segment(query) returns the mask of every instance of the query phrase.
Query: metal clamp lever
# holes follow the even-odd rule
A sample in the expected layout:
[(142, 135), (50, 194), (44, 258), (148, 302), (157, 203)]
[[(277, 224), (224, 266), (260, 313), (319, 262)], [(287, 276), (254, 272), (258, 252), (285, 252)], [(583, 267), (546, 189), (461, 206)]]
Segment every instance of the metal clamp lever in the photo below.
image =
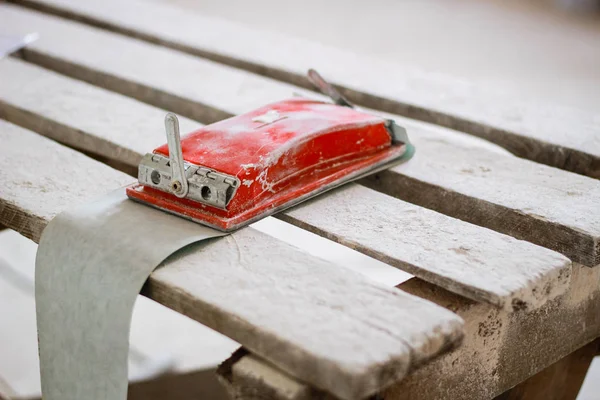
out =
[(331, 98), (334, 102), (336, 104), (340, 106), (345, 106), (350, 108), (354, 107), (343, 95), (321, 76), (317, 71), (313, 69), (309, 69), (307, 75), (310, 82), (325, 95)]
[(188, 192), (188, 182), (185, 174), (184, 163), (180, 139), (179, 123), (176, 115), (172, 113), (168, 113), (165, 117), (165, 126), (167, 139), (167, 143), (169, 151), (169, 159), (171, 170), (171, 192), (181, 199), (186, 196)]
[[(331, 98), (335, 104), (352, 108), (355, 106), (347, 100), (343, 95), (328, 82), (314, 69), (308, 69), (308, 78), (311, 83), (324, 94)], [(404, 127), (397, 125), (393, 119), (385, 119), (385, 126), (390, 135), (393, 144), (396, 145), (410, 143), (408, 137), (406, 130)]]

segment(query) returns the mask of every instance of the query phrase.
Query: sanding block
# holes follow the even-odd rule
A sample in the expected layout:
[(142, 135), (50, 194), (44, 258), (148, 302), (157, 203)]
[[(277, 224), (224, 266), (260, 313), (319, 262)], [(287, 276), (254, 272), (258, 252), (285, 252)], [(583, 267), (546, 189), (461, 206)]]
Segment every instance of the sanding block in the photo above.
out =
[(391, 120), (357, 110), (331, 85), (313, 70), (309, 70), (309, 79), (320, 91), (332, 98), (334, 104), (303, 98), (295, 98), (282, 101), (209, 125), (181, 137), (177, 117), (168, 113), (165, 119), (167, 143), (144, 156), (138, 168), (138, 182), (125, 189), (129, 198), (222, 231), (231, 231), (292, 206), (319, 194), (348, 182), (387, 168), (410, 158), (415, 153), (405, 129)]

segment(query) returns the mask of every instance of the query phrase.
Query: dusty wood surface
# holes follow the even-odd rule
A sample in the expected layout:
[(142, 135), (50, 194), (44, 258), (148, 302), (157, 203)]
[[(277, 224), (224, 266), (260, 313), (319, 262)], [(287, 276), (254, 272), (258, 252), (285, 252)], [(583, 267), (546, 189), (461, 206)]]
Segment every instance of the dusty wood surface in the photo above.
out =
[[(358, 250), (380, 260), (473, 299), (487, 302), (510, 309), (535, 308), (564, 291), (568, 284), (570, 264), (567, 259), (553, 252), (392, 198), (358, 185), (348, 185), (343, 189), (323, 197), (319, 200), (279, 215), (282, 219)], [(16, 59), (8, 59), (0, 62), (0, 73), (11, 78), (0, 83), (0, 116), (26, 127), (31, 128), (74, 147), (81, 147), (135, 167), (142, 154), (165, 141), (161, 128), (162, 111), (126, 98), (56, 74)], [(126, 112), (129, 107), (135, 114)]]
[(183, 307), (183, 306), (182, 305), (182, 307)]
[[(0, 117), (72, 147), (100, 157), (119, 160), (127, 165), (138, 165), (143, 154), (165, 143), (164, 118), (166, 111), (113, 92), (69, 78), (15, 58), (0, 59), (0, 74), (12, 78), (0, 80)], [(188, 132), (200, 128), (202, 124), (183, 117), (179, 117), (181, 132)]]
[[(228, 336), (297, 377), (346, 399), (359, 399), (404, 376), (408, 370), (456, 344), (462, 338), (462, 321), (452, 313), (419, 298), (372, 282), (353, 272), (316, 258), (252, 228), (246, 228), (224, 238), (191, 246), (167, 260), (152, 275), (144, 291), (147, 296)], [(0, 140), (3, 144), (0, 150), (0, 222), (37, 240), (46, 223), (60, 211), (131, 182), (132, 178), (38, 135), (0, 120)]]
[(566, 268), (558, 268), (560, 261), (555, 253), (542, 253), (540, 247), (469, 224), (423, 208), (387, 197), (358, 185), (347, 185), (329, 194), (310, 201), (281, 214), (280, 218), (348, 246), (449, 290), (472, 299), (481, 300), (512, 310), (518, 310), (538, 307), (566, 290), (571, 271)]
[[(0, 4), (0, 24), (15, 34), (36, 31), (41, 36), (29, 49), (24, 50), (23, 58), (108, 89), (178, 113), (184, 116), (206, 123), (214, 122), (238, 113), (256, 108), (256, 104), (262, 105), (290, 96), (297, 88), (291, 85), (281, 84), (267, 78), (169, 49), (104, 31), (55, 17), (49, 16), (8, 4)], [(93, 43), (94, 50), (85, 44)], [(77, 41), (69, 40), (76, 35)]]
[[(269, 236), (256, 234), (247, 228), (212, 244), (210, 254), (202, 248), (197, 257), (187, 257), (188, 253), (182, 251), (181, 256), (165, 263), (169, 270), (160, 268), (155, 271), (150, 285), (144, 292), (157, 301), (170, 304), (173, 309), (187, 315), (194, 314), (196, 319), (241, 343), (252, 343), (246, 346), (258, 354), (268, 354), (271, 362), (284, 366), (287, 372), (319, 387), (324, 387), (344, 399), (359, 399), (404, 376), (411, 365), (421, 364), (460, 339), (460, 322), (453, 315), (420, 303), (418, 298), (396, 293), (393, 288), (378, 287), (353, 274), (346, 276), (344, 271), (307, 256), (290, 246), (275, 246), (267, 240)], [(216, 306), (230, 310), (238, 308), (234, 319), (226, 319), (210, 309)], [(253, 339), (259, 333), (261, 340)], [(192, 297), (190, 293), (203, 293)]]
[[(2, 182), (0, 186), (0, 216), (2, 224), (37, 242), (48, 221), (71, 204), (83, 203), (132, 181), (131, 177), (110, 168), (98, 168), (99, 163), (89, 158), (72, 151), (56, 151), (62, 148), (55, 143), (16, 126), (0, 120), (0, 133), (2, 140), (0, 163), (0, 178)], [(88, 185), (84, 182), (94, 182)]]
[[(101, 88), (65, 78), (60, 75), (38, 68), (33, 65), (14, 58), (7, 58), (0, 61), (0, 68), (3, 76), (11, 76), (13, 79), (2, 79), (0, 83), (1, 91), (5, 94), (5, 98), (0, 100), (0, 117), (88, 153), (97, 156), (116, 158), (129, 165), (138, 165), (141, 153), (165, 143), (165, 135), (162, 127), (165, 111)], [(201, 124), (183, 117), (179, 117), (181, 132), (188, 132), (199, 128)], [(90, 134), (101, 131), (104, 139), (100, 140)], [(75, 119), (79, 122), (76, 130), (70, 126), (69, 122)], [(85, 115), (77, 115), (85, 109)]]
[(592, 267), (600, 264), (600, 213), (597, 208), (600, 203), (600, 181), (502, 154), (494, 154), (484, 149), (478, 150), (460, 145), (450, 145), (442, 139), (431, 138), (418, 143), (417, 155), (411, 162), (377, 174), (361, 181), (366, 186), (412, 203), (482, 226), (558, 251), (576, 262)]
[(525, 381), (494, 399), (495, 400), (576, 400), (590, 365), (599, 348), (599, 342), (597, 340), (579, 349), (551, 365)]
[(428, 74), (380, 60), (370, 59), (349, 52), (299, 39), (259, 31), (233, 23), (196, 14), (188, 10), (161, 3), (148, 4), (140, 0), (123, 3), (117, 0), (80, 2), (76, 0), (12, 0), (91, 24), (231, 65), (298, 85), (308, 87), (304, 74), (309, 67), (318, 68), (335, 83), (341, 86), (348, 97), (359, 104), (457, 129), (485, 138), (506, 148), (518, 155), (535, 161), (595, 177), (600, 177), (600, 115), (555, 105), (544, 105), (537, 101), (520, 100), (517, 93), (504, 93), (498, 88), (481, 88), (467, 82), (447, 76)]
[[(575, 263), (571, 285), (568, 292), (536, 311), (513, 314), (502, 311), (485, 304), (472, 302), (415, 278), (401, 284), (399, 288), (428, 299), (456, 312), (464, 318), (466, 323), (466, 336), (461, 347), (431, 362), (402, 381), (380, 393), (378, 399), (391, 400), (419, 399), (424, 400), (454, 399), (458, 400), (491, 399), (541, 371), (600, 336), (600, 269), (591, 269)], [(261, 400), (306, 400), (301, 395), (310, 388), (301, 382), (293, 379), (253, 354), (247, 363), (246, 356), (226, 362), (219, 372), (230, 392), (265, 393)], [(324, 393), (315, 393), (315, 398), (322, 396), (328, 400)]]
[[(461, 147), (452, 133), (409, 125), (411, 136), (418, 148), (415, 160), (391, 173), (382, 174), (379, 182), (364, 182), (379, 190), (456, 217), (552, 248), (585, 265), (594, 266), (600, 262), (600, 216), (595, 210), (595, 205), (600, 199), (600, 183), (592, 178), (572, 177), (568, 173), (513, 157), (502, 157), (499, 153)], [(26, 32), (34, 27), (44, 36), (24, 52), (24, 57), (30, 61), (206, 123), (235, 114), (290, 96), (297, 88), (243, 71), (220, 65), (175, 51), (15, 7), (5, 4), (0, 15), (7, 20), (2, 22), (13, 30)], [(513, 177), (525, 190), (511, 190), (512, 186), (503, 183)], [(564, 202), (578, 212), (565, 212)], [(76, 36), (82, 40), (74, 43), (68, 39)], [(565, 189), (565, 180), (573, 182)], [(477, 185), (468, 184), (477, 178)], [(85, 43), (95, 43), (93, 49)], [(118, 51), (120, 58), (112, 57)], [(530, 196), (539, 188), (540, 193)]]

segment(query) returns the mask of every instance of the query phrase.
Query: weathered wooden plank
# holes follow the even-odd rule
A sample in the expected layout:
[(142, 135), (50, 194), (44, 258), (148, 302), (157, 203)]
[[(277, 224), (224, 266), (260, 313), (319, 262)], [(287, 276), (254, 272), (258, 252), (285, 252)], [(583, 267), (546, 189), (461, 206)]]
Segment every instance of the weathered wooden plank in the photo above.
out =
[[(565, 258), (547, 250), (397, 200), (358, 185), (349, 185), (343, 189), (293, 211), (283, 213), (278, 217), (310, 230), (468, 297), (511, 309), (535, 308), (564, 291), (568, 283), (569, 263)], [(129, 99), (47, 71), (18, 60), (5, 60), (0, 63), (0, 74), (11, 77), (0, 84), (0, 116), (74, 146), (84, 146), (86, 150), (135, 166), (145, 151), (139, 151), (148, 142), (146, 149), (151, 149), (163, 140), (159, 120), (162, 115), (161, 111)], [(147, 122), (138, 127), (135, 123), (141, 119), (155, 121), (155, 130)], [(130, 108), (137, 114), (128, 118), (129, 103), (136, 103)], [(101, 118), (96, 118), (96, 114), (101, 106)], [(50, 98), (54, 107), (47, 107)]]
[[(352, 272), (306, 254), (293, 247), (250, 228), (246, 228), (222, 239), (192, 246), (168, 260), (152, 274), (144, 290), (144, 294), (238, 341), (294, 376), (346, 399), (360, 399), (404, 376), (408, 370), (456, 344), (462, 337), (462, 321), (452, 313), (431, 303), (397, 290), (376, 284)], [(45, 224), (59, 211), (130, 182), (131, 178), (74, 151), (17, 126), (0, 120), (0, 222), (37, 240)]]
[[(420, 369), (406, 379), (380, 393), (378, 398), (388, 400), (491, 399), (544, 369), (600, 336), (600, 269), (590, 269), (574, 263), (572, 284), (567, 293), (532, 313), (509, 314), (482, 303), (476, 304), (415, 278), (401, 284), (399, 288), (424, 297), (456, 312), (464, 318), (466, 323), (466, 335), (462, 347), (437, 359)], [(309, 386), (293, 378), (252, 354), (236, 353), (241, 356), (225, 362), (218, 372), (231, 393), (254, 393), (263, 395), (260, 400), (287, 400), (330, 399), (325, 393), (312, 390)]]
[(420, 144), (418, 149), (423, 157), (416, 157), (409, 163), (390, 169), (361, 181), (366, 186), (390, 195), (478, 225), (487, 227), (514, 237), (532, 242), (559, 252), (576, 262), (592, 267), (600, 264), (600, 185), (600, 181), (525, 160), (456, 145), (449, 151), (449, 145), (442, 139), (431, 139)]
[(543, 254), (526, 242), (500, 235), (493, 231), (475, 226), (417, 206), (381, 196), (378, 192), (368, 191), (357, 185), (348, 185), (326, 196), (309, 201), (281, 214), (281, 219), (341, 243), (449, 290), (467, 297), (515, 310), (536, 308), (563, 292), (562, 284), (571, 273), (564, 269), (542, 267), (556, 264), (550, 254)]
[[(1, 79), (0, 84), (1, 90), (6, 96), (0, 100), (0, 117), (78, 149), (93, 155), (120, 161), (127, 165), (139, 165), (140, 155), (166, 142), (163, 124), (165, 111), (104, 89), (72, 80), (19, 60), (9, 58), (0, 61), (1, 74), (6, 77), (10, 76), (14, 79)], [(202, 124), (183, 117), (179, 118), (181, 132), (189, 132), (199, 128)], [(86, 115), (79, 114), (84, 110)]]
[[(295, 87), (288, 85), (279, 85), (266, 78), (168, 49), (57, 18), (33, 12), (8, 4), (1, 4), (0, 9), (0, 24), (15, 34), (35, 30), (40, 36), (33, 47), (23, 51), (23, 58), (77, 78), (160, 107), (176, 111), (182, 115), (205, 123), (213, 122), (229, 117), (233, 113), (240, 113), (254, 108), (257, 102), (263, 105), (272, 101), (274, 93), (278, 99), (289, 97)], [(265, 82), (272, 82), (272, 87), (261, 95)], [(74, 34), (79, 36), (77, 41), (71, 40)], [(89, 43), (94, 43), (91, 49)]]
[(305, 87), (310, 87), (304, 75), (307, 68), (318, 68), (342, 88), (347, 97), (359, 104), (453, 128), (479, 136), (505, 147), (519, 156), (593, 177), (600, 178), (600, 115), (561, 106), (546, 104), (538, 99), (521, 99), (518, 93), (505, 93), (498, 88), (486, 87), (482, 88), (463, 80), (437, 74), (426, 73), (380, 60), (371, 59), (346, 51), (299, 39), (257, 30), (226, 21), (202, 15), (164, 3), (135, 0), (123, 3), (118, 0), (99, 0), (82, 2), (75, 0), (11, 0), (16, 2), (156, 43)]
[[(448, 131), (430, 130), (403, 120), (411, 129), (412, 137), (418, 148), (419, 170), (405, 166), (395, 169), (401, 174), (383, 175), (394, 179), (384, 179), (382, 184), (371, 187), (402, 198), (405, 193), (414, 193), (410, 201), (488, 227), (552, 248), (585, 265), (594, 266), (600, 262), (600, 216), (595, 211), (595, 205), (600, 199), (599, 182), (516, 159), (460, 147)], [(239, 70), (229, 68), (174, 51), (59, 19), (5, 5), (0, 16), (12, 30), (25, 31), (34, 26), (44, 37), (23, 52), (27, 59), (64, 73), (205, 122), (236, 114), (288, 96), (297, 88)], [(527, 191), (511, 191), (509, 196), (497, 190), (499, 184), (489, 170), (497, 170), (499, 164), (505, 175), (521, 175)], [(579, 182), (577, 186), (584, 188), (579, 196), (572, 196), (561, 185), (565, 180)], [(528, 194), (537, 186), (545, 187), (544, 204)], [(460, 201), (431, 201), (432, 197), (445, 199), (451, 193), (468, 201), (468, 208)], [(485, 177), (469, 187), (468, 172), (481, 171)], [(582, 210), (576, 215), (563, 212), (560, 205), (568, 201), (570, 206)], [(82, 40), (71, 44), (69, 37), (79, 36)], [(415, 190), (397, 190), (408, 185)], [(121, 55), (118, 59), (111, 55), (116, 51)], [(517, 201), (509, 201), (509, 197), (516, 197)], [(503, 218), (507, 212), (513, 218)], [(94, 43), (93, 49), (85, 43)], [(465, 154), (459, 159), (455, 154)]]
[[(61, 148), (45, 138), (42, 142), (35, 134), (0, 120), (0, 134), (2, 138), (0, 179), (2, 183), (0, 187), (0, 216), (2, 224), (37, 242), (48, 221), (70, 204), (82, 203), (132, 181), (131, 177), (110, 168), (93, 168), (98, 162), (71, 151), (55, 151)], [(64, 171), (58, 170), (64, 165)], [(85, 182), (94, 182), (86, 185)]]

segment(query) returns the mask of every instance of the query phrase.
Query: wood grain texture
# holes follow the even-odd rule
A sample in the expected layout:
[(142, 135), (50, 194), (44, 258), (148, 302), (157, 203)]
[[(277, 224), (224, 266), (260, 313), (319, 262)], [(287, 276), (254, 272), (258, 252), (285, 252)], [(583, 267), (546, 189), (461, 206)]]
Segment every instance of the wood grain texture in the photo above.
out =
[[(152, 274), (143, 292), (148, 296), (232, 338), (294, 376), (345, 399), (360, 399), (401, 378), (411, 369), (457, 344), (462, 336), (462, 320), (447, 310), (403, 292), (374, 283), (353, 272), (312, 256), (252, 228), (245, 228), (220, 240), (209, 241), (190, 246), (169, 258)], [(0, 217), (0, 222), (37, 240), (46, 223), (60, 211), (131, 182), (132, 178), (65, 147), (17, 126), (0, 121)]]
[(281, 219), (322, 235), (401, 269), (453, 292), (478, 301), (483, 301), (511, 310), (533, 309), (564, 292), (570, 276), (570, 270), (557, 268), (561, 261), (554, 252), (541, 252), (540, 247), (469, 224), (426, 209), (385, 196), (357, 185), (347, 185), (330, 194), (311, 200), (283, 213)]
[[(101, 88), (72, 80), (14, 58), (8, 58), (0, 61), (1, 74), (12, 79), (1, 79), (0, 90), (4, 95), (0, 100), (0, 117), (11, 122), (93, 155), (120, 161), (128, 165), (137, 165), (141, 159), (140, 155), (165, 143), (164, 122), (165, 111)], [(197, 129), (203, 125), (183, 117), (179, 118), (181, 132), (187, 132)], [(101, 138), (95, 135), (100, 132)]]
[(0, 149), (0, 215), (2, 224), (37, 242), (48, 221), (71, 204), (82, 203), (131, 182), (132, 178), (120, 172), (101, 165), (92, 159), (72, 151), (64, 150), (55, 143), (16, 126), (0, 120), (0, 136), (2, 145)]
[[(538, 182), (523, 181), (525, 190), (511, 190), (508, 184), (503, 189), (521, 195), (516, 198), (517, 205), (505, 204), (508, 197), (498, 193), (498, 180), (514, 175), (514, 169), (528, 167), (532, 175), (536, 176), (535, 164), (457, 147), (456, 140), (444, 140), (439, 133), (415, 126), (416, 142), (419, 147), (419, 155), (414, 163), (419, 167), (401, 167), (400, 173), (382, 173), (378, 181), (364, 181), (368, 186), (403, 199), (527, 240), (555, 249), (579, 262), (592, 266), (600, 263), (600, 218), (571, 218), (571, 213), (555, 211), (565, 209), (557, 205), (566, 201), (580, 203), (581, 215), (593, 214), (582, 205), (598, 202), (600, 185), (595, 182), (543, 167), (549, 177), (545, 198), (547, 204), (557, 204), (553, 207), (529, 210), (531, 201), (530, 186)], [(65, 89), (57, 90), (57, 80), (37, 78), (18, 69), (22, 68), (8, 60), (3, 68), (7, 74), (22, 75), (21, 79), (7, 80), (0, 83), (3, 91), (12, 97), (2, 104), (0, 115), (18, 124), (45, 134), (69, 145), (104, 156), (108, 155), (135, 166), (144, 150), (161, 144), (161, 134), (158, 129), (161, 111), (119, 97), (120, 106), (111, 108), (110, 113), (101, 100), (104, 93), (84, 86), (75, 94)], [(77, 129), (91, 132), (101, 124), (110, 143), (100, 142), (68, 127), (68, 118), (62, 118), (60, 127), (51, 129), (46, 119), (36, 119), (24, 108), (13, 107), (9, 100), (18, 105), (38, 102), (36, 112), (45, 116), (66, 115), (73, 103), (85, 102), (90, 116)], [(579, 199), (573, 199), (572, 190), (562, 190), (564, 180), (580, 182)], [(491, 211), (473, 199), (497, 198), (497, 210)], [(280, 93), (271, 91), (279, 85), (267, 85), (265, 90), (259, 90), (263, 95), (271, 94), (274, 101)], [(184, 118), (182, 122), (182, 131), (192, 130), (198, 125)], [(490, 177), (491, 164), (502, 164), (493, 171), (504, 171), (503, 177)], [(232, 96), (233, 107), (226, 107), (228, 115), (240, 110), (234, 103), (241, 97)], [(466, 191), (468, 195), (457, 201), (444, 201), (448, 194), (459, 196)], [(467, 185), (479, 176), (475, 173), (468, 175), (469, 171), (480, 171), (482, 185)], [(514, 217), (490, 219), (488, 215), (501, 214)], [(510, 170), (504, 167), (506, 161), (518, 164)], [(40, 92), (53, 94), (57, 98), (40, 97)], [(51, 99), (63, 104), (59, 110), (55, 108)], [(122, 134), (125, 129), (140, 133), (130, 135)], [(430, 191), (421, 190), (422, 184), (430, 184)], [(206, 88), (201, 92), (211, 94), (216, 89)], [(523, 229), (523, 218), (528, 221), (529, 229)], [(139, 140), (138, 135), (148, 138), (148, 142)], [(579, 222), (590, 221), (586, 226), (578, 226)], [(24, 79), (34, 79), (25, 85)], [(251, 102), (249, 93), (245, 102)], [(198, 111), (203, 106), (197, 104)]]
[[(474, 303), (415, 278), (401, 284), (399, 288), (426, 298), (456, 312), (464, 318), (466, 323), (466, 337), (461, 347), (431, 362), (402, 381), (379, 393), (376, 399), (385, 400), (407, 400), (412, 399), (427, 400), (454, 399), (458, 400), (491, 399), (550, 366), (600, 336), (600, 269), (590, 269), (575, 263), (571, 287), (568, 292), (536, 311), (529, 313), (508, 314), (483, 303)], [(309, 386), (290, 377), (283, 380), (284, 373), (255, 355), (243, 355), (239, 358), (230, 360), (218, 371), (230, 392), (259, 393), (265, 395), (260, 400), (305, 400), (305, 396), (294, 397), (310, 390)], [(316, 399), (328, 399), (324, 392), (310, 393)], [(291, 387), (295, 390), (284, 390)]]
[[(279, 214), (280, 218), (331, 239), (470, 298), (510, 309), (536, 308), (563, 292), (568, 285), (570, 264), (567, 259), (551, 251), (403, 202), (353, 183), (344, 189), (295, 210)], [(106, 157), (136, 166), (142, 154), (164, 141), (158, 120), (157, 109), (55, 74), (18, 60), (0, 61), (0, 73), (11, 78), (0, 84), (0, 116), (19, 124), (39, 131), (74, 147), (82, 147)], [(136, 104), (131, 109), (136, 112), (135, 117), (126, 111), (132, 102)], [(154, 129), (145, 121), (135, 124), (145, 118), (154, 121)], [(48, 99), (52, 99), (52, 107), (48, 107)]]
[(576, 262), (592, 267), (600, 264), (600, 214), (598, 206), (600, 202), (600, 181), (533, 162), (483, 150), (479, 151), (456, 144), (449, 145), (447, 140), (438, 137), (418, 142), (418, 155), (408, 163), (377, 174), (361, 181), (364, 185), (387, 194), (481, 226), (487, 227), (514, 237), (532, 242), (559, 252)]
[[(206, 123), (214, 122), (254, 108), (257, 103), (264, 104), (290, 96), (296, 87), (279, 83), (270, 79), (162, 47), (92, 28), (76, 23), (30, 11), (8, 4), (1, 4), (0, 9), (0, 23), (15, 34), (25, 33), (35, 29), (41, 37), (29, 47), (23, 50), (23, 58), (57, 71), (162, 108), (175, 111), (184, 116)], [(87, 44), (94, 43), (93, 49)], [(74, 42), (73, 37), (79, 38)]]
[[(597, 180), (581, 177), (512, 157), (500, 157), (497, 153), (464, 147), (459, 135), (448, 130), (428, 128), (405, 119), (400, 121), (410, 128), (411, 137), (418, 149), (416, 158), (408, 164), (395, 170), (398, 174), (382, 173), (380, 182), (364, 181), (370, 187), (423, 206), (557, 250), (577, 262), (593, 267), (600, 263), (600, 215), (596, 211), (600, 185)], [(242, 112), (291, 95), (295, 87), (242, 71), (229, 68), (174, 51), (56, 18), (5, 5), (0, 16), (12, 30), (25, 32), (32, 26), (45, 35), (23, 53), (27, 59), (64, 73), (201, 121), (206, 123)], [(515, 176), (520, 176), (518, 190), (512, 190), (510, 184), (500, 188), (500, 182)], [(576, 182), (577, 190), (564, 189), (564, 181)], [(579, 211), (572, 214), (564, 211), (564, 203)], [(530, 196), (539, 186), (542, 196)], [(82, 38), (82, 42), (69, 40), (74, 36)], [(113, 52), (119, 52), (120, 58), (113, 57)], [(86, 43), (95, 43), (93, 50)], [(477, 180), (476, 186), (468, 184)]]
[(505, 93), (500, 88), (480, 87), (463, 80), (439, 74), (425, 73), (380, 60), (371, 59), (346, 51), (299, 39), (253, 29), (226, 21), (200, 15), (185, 9), (162, 3), (149, 3), (138, 0), (123, 3), (116, 0), (91, 1), (63, 0), (12, 0), (12, 1), (142, 39), (301, 86), (310, 87), (305, 77), (306, 70), (312, 67), (317, 68), (339, 86), (350, 100), (362, 105), (438, 124), (485, 138), (506, 148), (519, 156), (593, 177), (600, 178), (600, 114), (591, 114), (575, 109), (547, 104), (537, 99), (520, 99), (518, 93)]

